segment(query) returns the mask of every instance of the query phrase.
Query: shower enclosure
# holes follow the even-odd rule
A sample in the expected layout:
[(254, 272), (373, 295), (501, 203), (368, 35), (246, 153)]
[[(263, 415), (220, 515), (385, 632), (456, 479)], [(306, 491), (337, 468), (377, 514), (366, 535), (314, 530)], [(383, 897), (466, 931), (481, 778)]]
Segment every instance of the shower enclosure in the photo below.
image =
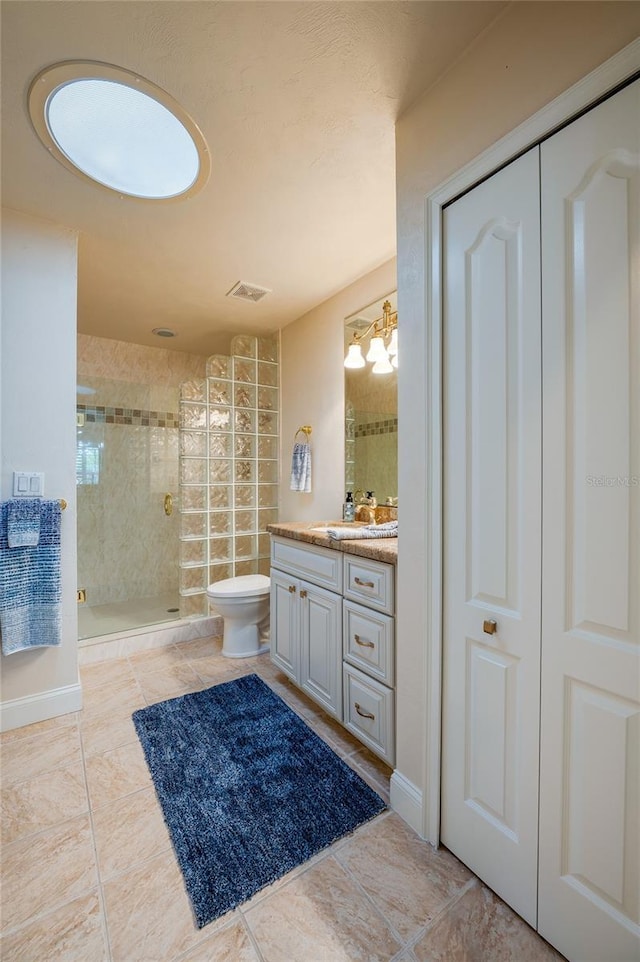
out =
[(229, 354), (200, 359), (202, 375), (173, 385), (160, 373), (156, 357), (170, 352), (141, 348), (149, 384), (82, 373), (77, 398), (77, 443), (79, 640), (112, 634), (120, 636), (136, 628), (207, 614), (206, 585), (234, 575), (269, 572), (269, 539), (265, 525), (277, 519), (279, 441), (278, 436), (278, 338), (241, 335), (232, 340)]

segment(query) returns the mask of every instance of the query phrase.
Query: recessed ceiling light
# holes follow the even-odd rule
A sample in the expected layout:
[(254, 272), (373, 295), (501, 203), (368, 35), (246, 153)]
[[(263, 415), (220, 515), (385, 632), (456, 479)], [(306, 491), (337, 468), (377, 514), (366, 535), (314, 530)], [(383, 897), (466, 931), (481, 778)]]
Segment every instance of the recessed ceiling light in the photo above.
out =
[(69, 61), (48, 67), (36, 76), (29, 90), (29, 111), (36, 133), (53, 156), (71, 171), (122, 195), (148, 200), (172, 200), (192, 195), (203, 187), (210, 173), (209, 152), (202, 133), (183, 108), (165, 91), (134, 73), (112, 65), (93, 62)]
[(156, 335), (156, 336), (168, 338), (175, 337), (176, 333), (172, 330), (167, 328), (156, 328), (152, 330), (152, 334)]

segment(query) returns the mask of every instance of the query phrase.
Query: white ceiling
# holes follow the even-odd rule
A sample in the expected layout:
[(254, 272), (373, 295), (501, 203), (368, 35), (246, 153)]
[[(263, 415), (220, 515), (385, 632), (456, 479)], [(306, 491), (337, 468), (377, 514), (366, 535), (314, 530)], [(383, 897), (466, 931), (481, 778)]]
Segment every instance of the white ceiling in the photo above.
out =
[[(285, 325), (395, 254), (394, 122), (401, 112), (440, 76), (506, 4), (502, 2), (256, 2), (75, 0), (6, 0), (2, 4), (2, 205), (80, 230), (78, 328), (84, 333), (204, 354), (223, 349), (230, 333), (272, 331)], [(205, 189), (192, 199), (167, 204), (135, 201), (84, 182), (48, 155), (27, 119), (26, 96), (31, 79), (41, 68), (65, 59), (100, 60), (135, 71), (171, 93), (202, 129), (212, 154), (212, 175)], [(257, 304), (231, 300), (224, 295), (239, 279), (274, 291)], [(153, 327), (171, 327), (179, 336), (160, 340), (149, 333)]]

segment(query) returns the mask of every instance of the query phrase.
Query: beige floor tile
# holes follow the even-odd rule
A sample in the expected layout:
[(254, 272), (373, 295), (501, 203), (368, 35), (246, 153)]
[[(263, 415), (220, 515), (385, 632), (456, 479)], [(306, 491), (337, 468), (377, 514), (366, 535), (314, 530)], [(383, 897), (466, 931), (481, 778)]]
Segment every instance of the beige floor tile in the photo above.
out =
[(393, 769), (375, 755), (366, 747), (361, 746), (349, 756), (349, 760), (354, 762), (360, 770), (367, 772), (377, 781), (388, 788)]
[(198, 931), (196, 927), (180, 871), (172, 853), (166, 852), (126, 873), (115, 877), (104, 884), (105, 905), (113, 962), (170, 962), (208, 937), (225, 922), (231, 921), (230, 914)]
[(75, 898), (85, 895), (98, 886), (90, 824), (88, 816), (80, 816), (44, 832), (3, 846), (2, 873), (2, 927), (7, 931), (41, 914)]
[(473, 875), (445, 849), (435, 851), (427, 842), (423, 841), (394, 813), (366, 826), (336, 852), (336, 858), (351, 871), (383, 914), (403, 939), (407, 940), (418, 934), (420, 928), (430, 921), (462, 888)]
[(127, 711), (133, 711), (141, 704), (142, 694), (135, 678), (131, 678), (125, 681), (105, 682), (98, 687), (89, 690), (83, 694), (83, 704), (82, 719), (89, 721), (99, 717), (111, 717), (116, 714), (123, 714)]
[(94, 834), (99, 868), (102, 881), (128, 870), (137, 864), (171, 849), (171, 841), (154, 790), (152, 786), (120, 799), (107, 806), (97, 808), (93, 813)]
[(78, 761), (74, 765), (41, 774), (33, 778), (1, 790), (0, 797), (1, 837), (3, 845), (22, 838), (89, 811), (82, 761)]
[(0, 751), (0, 761), (2, 769), (2, 788), (33, 778), (42, 773), (63, 767), (70, 767), (82, 762), (78, 725), (76, 723), (36, 734), (27, 738), (18, 739), (2, 744)]
[(80, 677), (83, 693), (107, 685), (130, 683), (135, 681), (133, 670), (126, 658), (103, 661), (80, 666)]
[[(80, 717), (80, 730), (85, 757), (103, 753), (111, 749), (129, 744), (138, 742), (136, 731), (131, 718), (132, 710), (128, 709), (123, 712), (98, 716)], [(136, 709), (146, 707), (146, 703), (140, 693), (140, 699)]]
[(190, 661), (205, 657), (205, 658), (212, 657), (217, 655), (221, 657), (222, 637), (218, 636), (199, 638), (184, 642), (177, 645), (178, 650), (182, 657)]
[(209, 685), (219, 684), (237, 677), (242, 673), (242, 668), (237, 664), (238, 660), (214, 656), (208, 658), (203, 657), (189, 663), (197, 673), (204, 684)]
[(324, 859), (274, 894), (244, 913), (265, 962), (307, 962), (311, 960), (341, 962), (387, 962), (402, 948), (381, 917), (338, 863), (331, 856)]
[(242, 921), (238, 920), (227, 926), (180, 959), (180, 962), (261, 962)]
[(181, 661), (181, 663), (150, 673), (141, 675), (139, 679), (140, 687), (148, 704), (153, 704), (201, 689), (204, 684), (188, 662)]
[(478, 881), (474, 881), (461, 898), (436, 921), (423, 938), (418, 941), (413, 950), (419, 962), (466, 962), (477, 959), (486, 959), (492, 962), (560, 962), (563, 958), (492, 892)]
[(88, 757), (85, 762), (91, 809), (96, 809), (150, 785), (150, 775), (140, 743), (136, 741), (101, 754)]
[(135, 674), (139, 678), (148, 673), (163, 670), (182, 663), (184, 659), (180, 646), (174, 645), (170, 645), (142, 651), (131, 654), (128, 659)]
[(0, 745), (3, 746), (18, 739), (31, 737), (38, 734), (50, 733), (60, 728), (64, 728), (77, 724), (78, 716), (76, 712), (72, 712), (67, 714), (50, 719), (13, 729), (0, 734)]
[(97, 895), (93, 894), (77, 899), (0, 940), (0, 958), (5, 962), (107, 962), (108, 956), (104, 933), (101, 911)]

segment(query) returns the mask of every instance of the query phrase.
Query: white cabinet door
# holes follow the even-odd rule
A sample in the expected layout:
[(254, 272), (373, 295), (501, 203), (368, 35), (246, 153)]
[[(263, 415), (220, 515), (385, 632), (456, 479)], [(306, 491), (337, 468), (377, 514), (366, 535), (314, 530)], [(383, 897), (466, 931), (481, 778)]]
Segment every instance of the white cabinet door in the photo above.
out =
[(541, 146), (542, 172), (544, 403), (542, 691), (539, 932), (570, 958), (582, 962), (629, 962), (640, 958), (640, 837), (638, 819), (640, 784), (640, 543), (640, 82), (634, 83), (551, 138)]
[(270, 649), (272, 661), (294, 680), (298, 682), (300, 659), (300, 638), (298, 600), (299, 580), (272, 568), (270, 575), (271, 584), (270, 593)]
[(541, 463), (541, 346), (539, 240), (539, 152), (536, 147), (450, 206), (444, 216), (445, 285), (444, 622), (442, 809), (442, 842), (533, 926), (536, 922), (539, 715)]
[(302, 688), (330, 714), (342, 720), (342, 597), (336, 594), (305, 582), (300, 582), (299, 599), (301, 622), (301, 649), (300, 682)]

